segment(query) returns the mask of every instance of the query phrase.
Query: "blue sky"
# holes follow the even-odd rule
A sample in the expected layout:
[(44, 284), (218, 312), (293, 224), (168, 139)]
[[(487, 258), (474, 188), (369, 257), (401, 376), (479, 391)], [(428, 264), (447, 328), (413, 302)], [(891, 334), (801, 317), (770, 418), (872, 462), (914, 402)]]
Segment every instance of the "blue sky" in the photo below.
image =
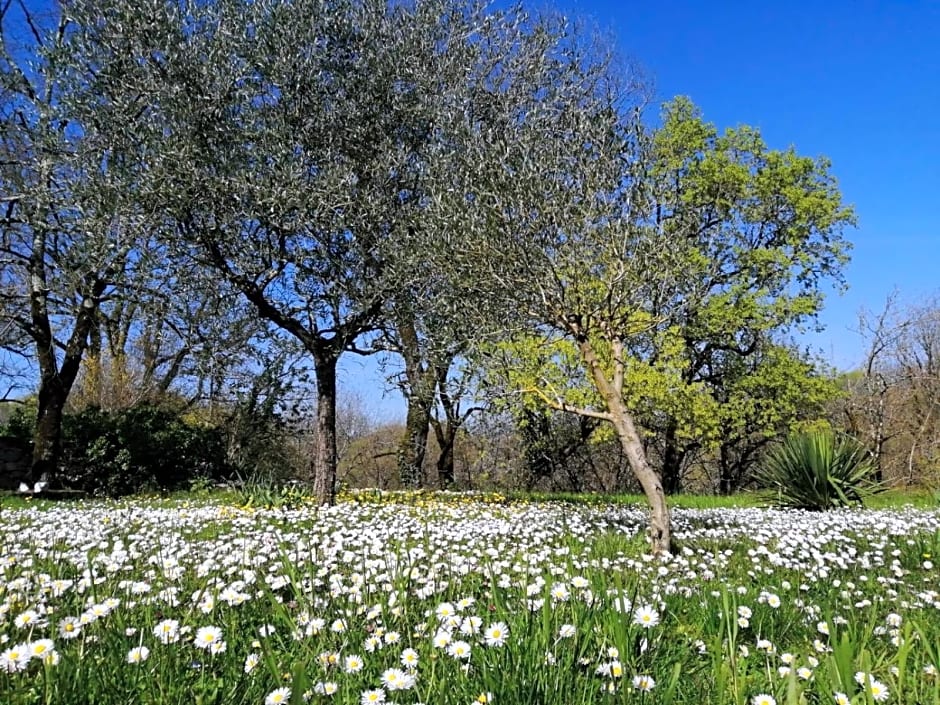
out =
[[(878, 310), (895, 287), (901, 303), (915, 303), (940, 290), (940, 48), (940, 2), (805, 2), (713, 2), (686, 1), (560, 0), (554, 3), (532, 3), (533, 8), (554, 8), (571, 17), (585, 17), (613, 40), (619, 52), (642, 65), (654, 81), (658, 97), (664, 101), (678, 94), (688, 95), (720, 129), (744, 123), (760, 128), (771, 148), (795, 147), (800, 154), (829, 157), (846, 201), (856, 208), (859, 224), (845, 235), (855, 246), (845, 275), (850, 288), (842, 297), (831, 291), (821, 318), (827, 331), (802, 339), (838, 368), (850, 368), (862, 360), (861, 342), (854, 330), (861, 307)], [(347, 359), (347, 386), (376, 401), (380, 415), (396, 416), (403, 406), (392, 397), (378, 401), (375, 390), (383, 385), (368, 361)]]
[(940, 2), (738, 2), (571, 0), (553, 5), (569, 16), (589, 17), (616, 42), (619, 51), (641, 64), (651, 74), (661, 100), (684, 93), (702, 108), (705, 118), (722, 128), (744, 123), (758, 127), (772, 148), (794, 146), (800, 154), (828, 156), (846, 202), (857, 208), (858, 228), (845, 233), (854, 246), (846, 277), (850, 289), (842, 296), (831, 293), (821, 319), (827, 332), (805, 339), (838, 367), (851, 367), (860, 360), (859, 337), (853, 333), (859, 308), (880, 309), (889, 293), (897, 286), (900, 302), (915, 303), (940, 289), (936, 266), (940, 257)]

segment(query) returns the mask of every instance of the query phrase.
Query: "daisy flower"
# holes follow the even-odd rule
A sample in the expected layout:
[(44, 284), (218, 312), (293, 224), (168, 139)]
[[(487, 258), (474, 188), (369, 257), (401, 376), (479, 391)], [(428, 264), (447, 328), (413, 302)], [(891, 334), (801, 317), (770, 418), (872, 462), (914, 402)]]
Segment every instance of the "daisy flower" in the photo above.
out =
[(207, 649), (221, 640), (222, 636), (222, 632), (220, 628), (212, 626), (198, 628), (194, 639), (194, 643), (198, 648)]
[(754, 696), (751, 700), (751, 705), (776, 705), (776, 700), (771, 696), (767, 694), (759, 694)]
[(452, 604), (448, 602), (439, 604), (435, 610), (436, 617), (441, 621), (444, 621), (456, 614), (456, 610)]
[(447, 630), (441, 629), (435, 635), (433, 639), (433, 645), (437, 648), (442, 649), (449, 645), (452, 639), (451, 633)]
[(58, 633), (61, 639), (73, 639), (79, 636), (81, 629), (81, 624), (78, 618), (69, 616), (59, 621), (58, 626)]
[(164, 644), (176, 643), (179, 639), (179, 624), (178, 620), (168, 619), (160, 622), (153, 628), (153, 633), (160, 642)]
[(632, 682), (633, 688), (642, 692), (649, 692), (655, 687), (656, 683), (652, 677), (648, 675), (638, 675), (633, 678)]
[(416, 669), (419, 662), (419, 657), (418, 652), (411, 648), (406, 648), (401, 654), (400, 661), (403, 666), (410, 669)]
[(362, 657), (358, 655), (349, 655), (345, 657), (344, 664), (344, 670), (348, 673), (357, 673), (363, 670), (364, 664)]
[(461, 611), (468, 609), (474, 605), (476, 601), (474, 597), (465, 597), (458, 601), (457, 605), (457, 609)]
[(384, 671), (381, 677), (382, 685), (390, 691), (407, 690), (414, 686), (414, 676), (406, 673), (400, 669), (395, 668), (391, 668)]
[(38, 613), (34, 610), (26, 610), (15, 618), (14, 622), (15, 626), (21, 629), (29, 629), (36, 626), (41, 621)]
[(497, 647), (505, 645), (509, 633), (508, 626), (502, 622), (498, 622), (489, 626), (484, 633), (484, 639), (487, 646), (493, 647)]
[(886, 685), (870, 676), (870, 678), (867, 689), (873, 700), (877, 702), (883, 702), (887, 700), (890, 694)]
[(360, 699), (361, 705), (374, 705), (380, 703), (384, 703), (386, 699), (386, 694), (384, 690), (380, 688), (380, 689), (367, 690), (362, 692)]
[(474, 614), (465, 618), (460, 625), (460, 632), (463, 634), (468, 636), (476, 634), (482, 625), (482, 619)]
[(131, 649), (128, 653), (126, 659), (127, 663), (132, 664), (141, 664), (149, 658), (150, 651), (148, 647), (144, 646), (139, 646)]
[(652, 606), (646, 605), (637, 608), (633, 614), (633, 624), (646, 628), (650, 628), (659, 624), (660, 615)]
[(266, 697), (264, 701), (265, 705), (281, 705), (290, 701), (291, 689), (287, 687), (282, 687), (270, 692)]
[(321, 695), (330, 696), (334, 694), (338, 691), (338, 684), (330, 681), (325, 682), (320, 682), (316, 683), (313, 689), (314, 693)]
[(25, 644), (18, 644), (3, 651), (0, 655), (0, 670), (11, 673), (25, 669), (31, 657), (28, 649)]
[(448, 646), (447, 653), (454, 658), (459, 659), (468, 659), (471, 654), (471, 649), (470, 644), (465, 641), (459, 640), (452, 643)]

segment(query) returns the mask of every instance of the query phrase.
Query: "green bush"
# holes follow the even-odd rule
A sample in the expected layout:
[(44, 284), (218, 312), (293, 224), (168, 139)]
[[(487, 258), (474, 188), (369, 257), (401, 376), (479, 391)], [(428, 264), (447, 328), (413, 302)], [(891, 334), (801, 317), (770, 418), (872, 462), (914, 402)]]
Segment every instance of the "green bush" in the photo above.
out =
[(874, 468), (869, 452), (853, 438), (826, 431), (818, 431), (787, 437), (782, 444), (771, 451), (757, 477), (759, 484), (775, 491), (774, 499), (779, 506), (819, 511), (854, 504), (863, 504), (866, 498), (881, 488), (873, 480)]
[(194, 478), (221, 479), (229, 473), (224, 461), (224, 442), (222, 432), (216, 429), (187, 424), (173, 411), (155, 405), (145, 404), (121, 411), (107, 412), (92, 408), (65, 417), (63, 423), (63, 453), (59, 481), (63, 486), (84, 491), (94, 495), (120, 496), (148, 490), (169, 491), (188, 488)]

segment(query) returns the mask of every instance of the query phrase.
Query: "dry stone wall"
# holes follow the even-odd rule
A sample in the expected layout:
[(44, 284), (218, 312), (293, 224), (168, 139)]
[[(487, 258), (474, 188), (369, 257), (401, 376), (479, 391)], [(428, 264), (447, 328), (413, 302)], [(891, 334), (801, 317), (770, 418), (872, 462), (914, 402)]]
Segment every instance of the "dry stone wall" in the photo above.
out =
[(30, 460), (29, 449), (18, 439), (12, 437), (0, 436), (0, 490), (14, 490), (18, 488), (21, 482), (25, 481), (29, 474)]

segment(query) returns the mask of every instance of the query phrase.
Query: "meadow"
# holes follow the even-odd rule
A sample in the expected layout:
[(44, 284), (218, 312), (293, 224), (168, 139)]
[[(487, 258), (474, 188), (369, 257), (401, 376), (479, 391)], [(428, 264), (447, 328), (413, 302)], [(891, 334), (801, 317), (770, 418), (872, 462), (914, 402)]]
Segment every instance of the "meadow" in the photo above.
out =
[(940, 596), (935, 561), (940, 562), (940, 510), (911, 506), (813, 513), (752, 506), (685, 506), (674, 509), (676, 553), (656, 558), (647, 552), (644, 507), (629, 502), (544, 500), (478, 495), (364, 493), (324, 509), (301, 502), (280, 507), (245, 508), (217, 499), (0, 505), (0, 701), (6, 705), (37, 703), (163, 704), (392, 703), (415, 705), (642, 703), (685, 704), (940, 703)]

